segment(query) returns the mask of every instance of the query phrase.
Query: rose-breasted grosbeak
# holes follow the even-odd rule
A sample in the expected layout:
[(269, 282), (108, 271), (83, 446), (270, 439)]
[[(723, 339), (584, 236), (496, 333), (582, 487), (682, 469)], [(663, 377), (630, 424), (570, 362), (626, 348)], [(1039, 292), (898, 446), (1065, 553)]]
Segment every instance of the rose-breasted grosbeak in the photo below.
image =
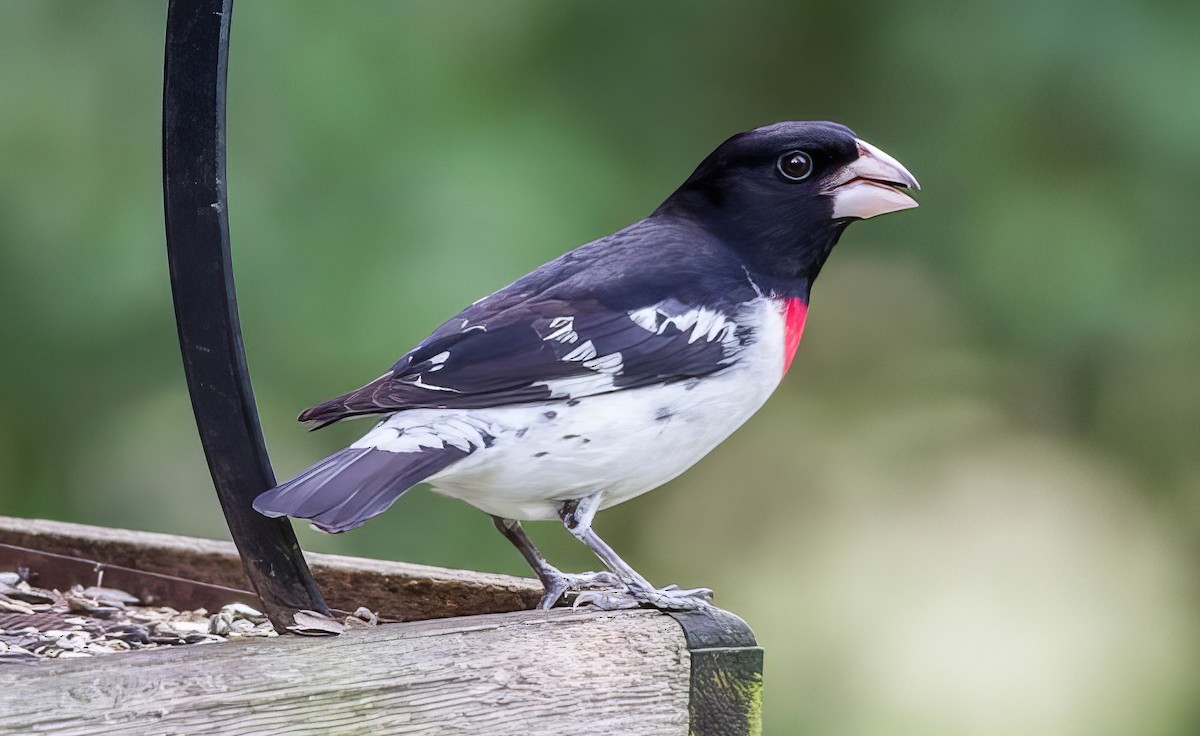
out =
[[(308, 518), (319, 530), (348, 531), (389, 508), (406, 490), (421, 482), (483, 510), (524, 555), (547, 589), (540, 605), (548, 609), (569, 590), (594, 603), (610, 607), (642, 604), (683, 609), (704, 605), (710, 590), (656, 589), (618, 557), (590, 528), (595, 512), (642, 494), (678, 476), (713, 449), (762, 406), (786, 373), (803, 331), (811, 285), (849, 222), (917, 206), (905, 190), (919, 184), (901, 164), (842, 125), (826, 122), (784, 122), (735, 135), (718, 147), (673, 194), (647, 218), (608, 236), (580, 246), (462, 310), (368, 385), (308, 409), (299, 418), (324, 425), (353, 416), (383, 415), (363, 438), (257, 498), (254, 507), (266, 515)], [(609, 573), (565, 574), (546, 562), (524, 533), (519, 521), (559, 519), (607, 566)]]

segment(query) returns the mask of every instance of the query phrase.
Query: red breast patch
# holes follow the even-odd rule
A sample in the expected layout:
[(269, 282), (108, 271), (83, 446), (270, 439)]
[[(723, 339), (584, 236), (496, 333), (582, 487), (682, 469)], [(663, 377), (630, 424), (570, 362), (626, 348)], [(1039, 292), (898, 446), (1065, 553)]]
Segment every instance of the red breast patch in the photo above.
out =
[(785, 345), (783, 373), (786, 374), (792, 363), (803, 332), (808, 308), (806, 303), (799, 298), (792, 298), (786, 302), (783, 310), (785, 321)]

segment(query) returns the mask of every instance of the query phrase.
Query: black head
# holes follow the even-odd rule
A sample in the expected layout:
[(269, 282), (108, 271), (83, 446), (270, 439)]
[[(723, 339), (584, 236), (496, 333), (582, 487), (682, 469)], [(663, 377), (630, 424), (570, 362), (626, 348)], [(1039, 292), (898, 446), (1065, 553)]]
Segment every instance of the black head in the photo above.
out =
[(892, 157), (857, 138), (849, 128), (832, 122), (783, 122), (734, 135), (712, 152), (656, 213), (686, 216), (696, 220), (741, 254), (751, 268), (769, 277), (813, 280), (840, 235), (850, 221), (917, 206), (902, 188), (920, 188), (911, 174)]

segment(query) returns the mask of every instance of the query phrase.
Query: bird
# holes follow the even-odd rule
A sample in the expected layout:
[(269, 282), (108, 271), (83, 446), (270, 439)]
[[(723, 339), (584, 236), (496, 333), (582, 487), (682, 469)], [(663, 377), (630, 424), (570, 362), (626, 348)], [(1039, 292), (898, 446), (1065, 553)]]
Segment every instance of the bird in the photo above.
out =
[[(806, 323), (811, 287), (849, 223), (916, 207), (917, 179), (897, 160), (837, 122), (790, 120), (741, 132), (722, 142), (648, 217), (565, 253), (455, 314), (372, 382), (301, 412), (299, 420), (320, 427), (355, 417), (378, 417), (363, 437), (254, 499), (253, 507), (266, 516), (308, 519), (316, 529), (334, 534), (353, 529), (385, 511), (419, 482), (484, 511), (524, 558), (545, 588), (538, 607), (547, 609), (568, 599), (605, 608), (646, 607), (685, 611), (711, 606), (711, 589), (656, 588), (622, 559), (593, 529), (595, 513), (641, 495), (679, 476), (720, 444), (763, 405), (789, 370)], [(598, 572), (567, 574), (548, 562), (523, 530), (522, 521), (559, 520), (606, 568)]]

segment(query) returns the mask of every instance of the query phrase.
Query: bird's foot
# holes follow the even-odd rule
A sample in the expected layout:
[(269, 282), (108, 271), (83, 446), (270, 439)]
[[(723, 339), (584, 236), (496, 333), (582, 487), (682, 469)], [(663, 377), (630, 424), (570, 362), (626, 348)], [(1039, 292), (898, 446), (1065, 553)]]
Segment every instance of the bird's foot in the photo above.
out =
[(547, 579), (543, 579), (545, 591), (537, 607), (542, 610), (548, 610), (556, 604), (568, 593), (577, 593), (581, 595), (602, 594), (619, 594), (625, 589), (619, 578), (611, 572), (589, 572), (573, 574), (556, 571)]
[(624, 590), (602, 590), (581, 592), (575, 599), (572, 606), (591, 605), (604, 610), (614, 610), (646, 607), (672, 611), (684, 611), (704, 609), (712, 606), (713, 591), (707, 588), (681, 589), (674, 584), (661, 589), (626, 584)]

